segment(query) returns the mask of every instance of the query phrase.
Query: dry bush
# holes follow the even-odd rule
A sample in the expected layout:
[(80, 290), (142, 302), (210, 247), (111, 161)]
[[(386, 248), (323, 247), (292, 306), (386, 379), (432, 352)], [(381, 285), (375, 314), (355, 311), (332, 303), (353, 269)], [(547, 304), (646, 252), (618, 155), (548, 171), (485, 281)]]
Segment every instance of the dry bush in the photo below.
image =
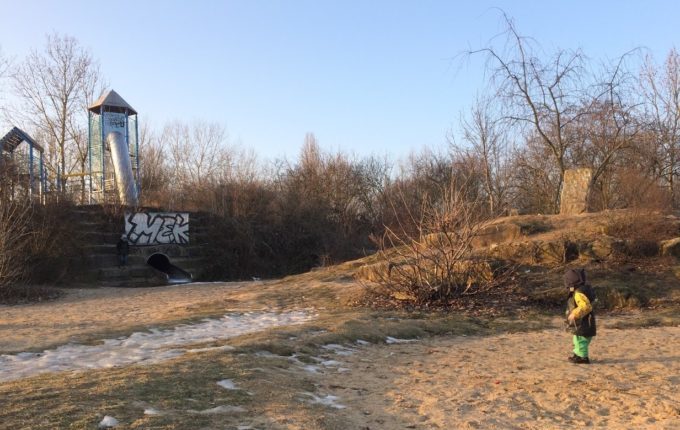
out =
[(673, 223), (665, 222), (662, 214), (643, 209), (630, 209), (623, 211), (615, 211), (607, 213), (607, 220), (604, 229), (604, 233), (611, 236), (628, 240), (636, 240), (657, 242), (676, 237), (680, 234), (677, 224)]
[(77, 227), (73, 222), (74, 216), (70, 203), (48, 201), (45, 206), (26, 200), (14, 200), (4, 199), (0, 204), (0, 298), (4, 301), (13, 301), (19, 298), (30, 299), (53, 294), (43, 288), (35, 288), (34, 284), (55, 284), (62, 280), (82, 259), (82, 243)]
[(622, 208), (631, 208), (639, 210), (648, 210), (669, 211), (672, 206), (672, 197), (668, 190), (660, 186), (657, 179), (635, 169), (625, 167), (616, 170), (602, 177), (600, 182), (592, 190), (589, 203), (593, 210), (598, 210)]
[[(485, 221), (480, 215), (481, 202), (465, 200), (464, 193), (454, 186), (449, 186), (435, 205), (427, 195), (422, 200), (417, 219), (410, 210), (404, 210), (410, 218), (398, 223), (398, 228), (387, 227), (382, 237), (376, 240), (379, 250), (377, 264), (363, 270), (363, 277), (378, 282), (392, 297), (408, 300), (417, 304), (444, 303), (453, 298), (486, 292), (498, 286), (510, 272), (507, 266), (479, 255), (473, 255), (473, 241), (483, 227)], [(404, 201), (394, 203), (395, 212), (402, 213)], [(416, 226), (415, 233), (410, 226)]]
[(30, 229), (32, 212), (30, 202), (22, 200), (18, 201), (4, 199), (0, 203), (0, 296), (5, 296), (8, 290), (25, 278), (28, 272), (28, 250), (30, 246), (31, 227)]
[(31, 223), (31, 239), (28, 251), (30, 274), (28, 281), (37, 284), (55, 284), (68, 280), (67, 277), (75, 270), (82, 269), (85, 240), (82, 237), (78, 222), (74, 222), (75, 216), (73, 203), (62, 201), (49, 201), (44, 205), (34, 205)]
[(623, 239), (617, 253), (619, 257), (651, 257), (659, 254), (661, 241), (677, 237), (680, 233), (677, 224), (664, 222), (663, 216), (658, 213), (647, 210), (637, 209), (629, 209), (631, 210), (612, 212), (607, 215), (607, 222), (604, 229), (604, 233), (615, 238)]

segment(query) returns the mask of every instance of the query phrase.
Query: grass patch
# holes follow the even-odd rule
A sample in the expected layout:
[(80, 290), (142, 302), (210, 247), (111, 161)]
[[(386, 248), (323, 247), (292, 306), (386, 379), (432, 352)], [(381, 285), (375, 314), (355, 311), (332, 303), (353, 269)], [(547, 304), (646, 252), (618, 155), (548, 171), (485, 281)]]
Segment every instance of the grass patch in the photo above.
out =
[[(354, 345), (359, 339), (378, 344), (384, 343), (387, 336), (404, 339), (422, 338), (433, 335), (483, 335), (528, 328), (521, 320), (511, 318), (492, 321), (470, 318), (461, 315), (395, 312), (355, 311), (349, 312), (333, 311), (322, 313), (316, 321), (304, 325), (278, 328), (230, 339), (228, 343), (236, 348), (231, 351), (215, 351), (184, 355), (176, 359), (158, 364), (69, 373), (46, 374), (23, 380), (0, 384), (0, 420), (6, 428), (65, 429), (95, 428), (105, 415), (114, 416), (126, 429), (170, 429), (235, 428), (243, 423), (258, 428), (276, 429), (281, 428), (342, 428), (341, 423), (334, 423), (332, 417), (320, 421), (318, 407), (305, 402), (300, 393), (316, 391), (313, 379), (290, 372), (292, 355), (309, 364), (316, 363), (312, 358), (324, 353), (321, 346), (328, 344)], [(241, 407), (245, 412), (208, 414), (196, 412), (209, 410), (220, 406)], [(233, 379), (241, 390), (225, 390), (216, 384), (223, 379)], [(145, 407), (152, 407), (164, 414), (157, 416), (144, 415)], [(260, 351), (269, 351), (271, 355), (260, 355)], [(217, 342), (202, 346), (220, 346)]]

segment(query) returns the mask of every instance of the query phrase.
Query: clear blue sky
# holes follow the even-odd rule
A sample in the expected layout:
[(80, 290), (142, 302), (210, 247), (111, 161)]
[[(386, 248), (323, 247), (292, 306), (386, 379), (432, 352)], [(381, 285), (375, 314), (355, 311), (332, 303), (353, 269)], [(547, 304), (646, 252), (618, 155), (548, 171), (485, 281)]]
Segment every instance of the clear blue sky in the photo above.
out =
[(514, 19), (521, 34), (533, 36), (548, 52), (556, 48), (581, 48), (593, 59), (613, 58), (635, 47), (647, 47), (660, 62), (679, 39), (680, 1), (468, 1), (257, 1), (66, 1), (0, 0), (0, 45), (5, 54), (20, 60), (30, 49), (43, 47), (46, 33), (54, 31), (74, 37), (98, 59), (107, 82), (147, 120), (159, 129), (167, 119), (201, 119), (225, 124), (231, 140), (265, 158), (297, 156), (306, 132), (314, 132), (322, 148), (363, 155), (371, 154), (401, 157), (425, 147), (442, 148), (447, 131), (457, 123), (460, 111), (469, 108), (477, 93), (484, 90), (483, 59), (463, 63), (453, 58), (466, 49), (482, 47), (502, 28), (498, 6)]

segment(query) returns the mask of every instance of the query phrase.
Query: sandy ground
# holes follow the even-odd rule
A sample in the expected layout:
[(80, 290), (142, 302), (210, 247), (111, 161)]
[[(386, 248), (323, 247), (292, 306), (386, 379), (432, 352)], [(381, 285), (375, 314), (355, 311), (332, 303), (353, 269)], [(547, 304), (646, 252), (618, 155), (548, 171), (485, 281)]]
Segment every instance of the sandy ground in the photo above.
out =
[(565, 361), (570, 352), (570, 336), (558, 330), (487, 337), (439, 337), (406, 344), (369, 346), (360, 353), (342, 358), (343, 366), (352, 370), (345, 373), (328, 375), (319, 386), (319, 391), (339, 397), (338, 402), (348, 407), (340, 411), (360, 429), (564, 429), (590, 426), (615, 429), (680, 429), (680, 326), (631, 330), (602, 330), (591, 346), (592, 365), (575, 365)]
[(201, 283), (153, 288), (130, 289), (126, 288), (64, 289), (65, 296), (54, 301), (16, 306), (0, 306), (0, 353), (16, 352), (41, 349), (54, 345), (81, 341), (91, 336), (128, 328), (151, 326), (192, 316), (203, 306), (222, 302), (225, 307), (237, 304), (232, 302), (238, 290), (255, 284), (251, 283)]
[[(314, 376), (318, 395), (334, 395), (345, 409), (325, 408), (321, 412), (333, 416), (333, 421), (347, 424), (338, 428), (365, 429), (422, 429), (556, 429), (592, 426), (604, 428), (651, 429), (680, 429), (680, 327), (616, 330), (607, 328), (607, 318), (600, 318), (600, 333), (591, 346), (592, 365), (573, 365), (565, 360), (570, 353), (570, 336), (558, 329), (529, 333), (482, 337), (436, 337), (403, 344), (360, 346), (353, 355), (336, 357), (346, 372), (328, 370)], [(0, 308), (0, 353), (37, 349), (120, 328), (159, 324), (195, 314), (203, 306), (225, 305), (225, 310), (239, 305), (236, 299), (254, 283), (200, 284), (152, 289), (116, 289), (70, 290), (66, 296), (54, 302)], [(301, 370), (294, 377), (310, 377)]]

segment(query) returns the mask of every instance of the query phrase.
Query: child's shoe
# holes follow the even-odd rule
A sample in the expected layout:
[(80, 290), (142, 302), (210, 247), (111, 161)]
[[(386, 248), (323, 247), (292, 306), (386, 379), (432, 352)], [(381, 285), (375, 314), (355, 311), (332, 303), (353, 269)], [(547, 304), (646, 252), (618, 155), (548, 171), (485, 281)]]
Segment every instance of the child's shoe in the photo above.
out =
[(588, 357), (581, 357), (575, 354), (567, 359), (574, 364), (590, 364), (590, 361)]

